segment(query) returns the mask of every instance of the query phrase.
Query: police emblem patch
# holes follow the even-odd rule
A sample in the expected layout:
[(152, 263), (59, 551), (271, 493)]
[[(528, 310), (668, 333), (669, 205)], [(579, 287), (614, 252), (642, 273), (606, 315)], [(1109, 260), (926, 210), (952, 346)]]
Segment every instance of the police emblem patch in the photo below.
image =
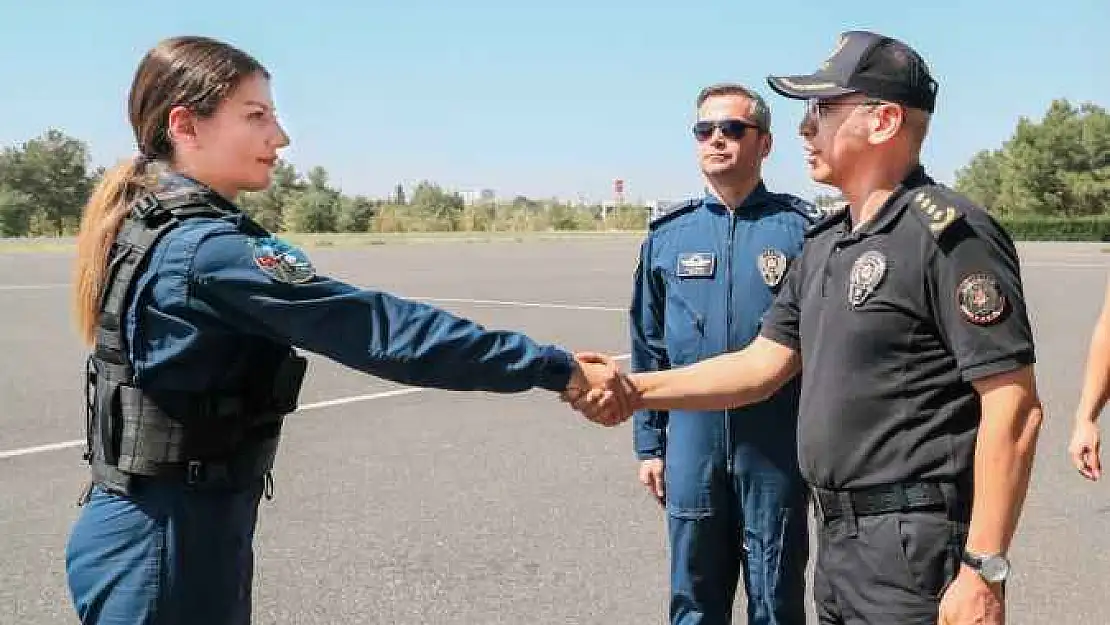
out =
[(271, 236), (271, 237), (252, 239), (253, 259), (256, 265), (266, 274), (278, 281), (291, 284), (298, 284), (307, 282), (315, 276), (315, 268), (304, 252), (282, 240)]
[(676, 275), (679, 277), (713, 277), (715, 269), (715, 254), (703, 252), (697, 253), (683, 253), (679, 254), (677, 262)]
[(758, 257), (758, 265), (762, 278), (767, 285), (772, 288), (777, 287), (781, 282), (786, 272), (788, 264), (788, 260), (786, 256), (782, 251), (772, 248), (766, 248)]
[(873, 292), (883, 278), (886, 272), (886, 260), (884, 255), (876, 250), (869, 250), (856, 259), (850, 272), (848, 290), (848, 299), (853, 308), (862, 305)]
[(1007, 306), (1007, 300), (994, 276), (983, 273), (976, 273), (967, 276), (962, 280), (957, 288), (957, 298), (960, 310), (964, 317), (974, 324), (985, 325), (995, 322), (1003, 315)]

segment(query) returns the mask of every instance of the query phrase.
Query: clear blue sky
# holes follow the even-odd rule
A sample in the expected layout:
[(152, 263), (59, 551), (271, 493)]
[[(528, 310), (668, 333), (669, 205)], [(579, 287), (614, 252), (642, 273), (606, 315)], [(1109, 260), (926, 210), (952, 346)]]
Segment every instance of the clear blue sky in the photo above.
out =
[(274, 74), (275, 99), (294, 144), (283, 155), (301, 170), (323, 164), (344, 192), (385, 195), (400, 181), (408, 186), (425, 177), (456, 189), (492, 188), (501, 196), (608, 198), (615, 178), (624, 178), (629, 199), (676, 199), (701, 190), (689, 129), (696, 92), (705, 84), (725, 80), (745, 82), (762, 90), (771, 104), (777, 143), (764, 172), (771, 187), (810, 196), (821, 189), (806, 178), (796, 131), (802, 105), (772, 94), (764, 80), (765, 74), (811, 72), (830, 52), (840, 30), (873, 29), (902, 39), (921, 51), (940, 83), (938, 111), (924, 158), (936, 177), (945, 183), (978, 149), (998, 147), (1010, 135), (1020, 115), (1039, 118), (1055, 96), (1110, 106), (1110, 0), (990, 0), (850, 3), (815, 0), (739, 1), (562, 0), (545, 2), (394, 0), (292, 2), (285, 0), (195, 0), (183, 2), (0, 0), (0, 85), (0, 144), (13, 145), (54, 126), (90, 143), (96, 165), (132, 154), (133, 140), (125, 118), (126, 92), (140, 55), (164, 35), (205, 34), (229, 40), (257, 56)]

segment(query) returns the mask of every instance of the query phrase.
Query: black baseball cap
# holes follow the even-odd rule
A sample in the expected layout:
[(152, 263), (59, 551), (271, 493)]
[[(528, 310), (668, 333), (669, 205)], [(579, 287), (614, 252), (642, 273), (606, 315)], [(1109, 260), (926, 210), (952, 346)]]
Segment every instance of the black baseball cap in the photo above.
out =
[(926, 63), (919, 54), (906, 44), (893, 38), (867, 31), (850, 31), (842, 33), (833, 52), (817, 71), (809, 75), (769, 76), (767, 80), (773, 90), (786, 97), (797, 99), (826, 98), (853, 93), (861, 93), (877, 98), (932, 112), (934, 108), (938, 84), (929, 73)]

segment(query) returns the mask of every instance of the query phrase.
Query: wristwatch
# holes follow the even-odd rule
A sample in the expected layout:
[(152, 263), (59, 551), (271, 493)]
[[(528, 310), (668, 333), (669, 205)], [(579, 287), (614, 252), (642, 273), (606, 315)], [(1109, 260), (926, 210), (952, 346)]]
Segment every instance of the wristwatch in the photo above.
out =
[(1011, 569), (1009, 560), (1002, 554), (977, 554), (965, 550), (962, 559), (963, 563), (967, 565), (989, 583), (1003, 583), (1008, 577)]

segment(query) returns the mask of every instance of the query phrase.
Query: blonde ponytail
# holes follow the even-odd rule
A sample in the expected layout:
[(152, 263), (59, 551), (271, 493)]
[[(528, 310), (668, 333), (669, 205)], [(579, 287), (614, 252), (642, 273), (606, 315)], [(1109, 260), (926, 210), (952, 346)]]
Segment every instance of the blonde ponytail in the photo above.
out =
[(74, 268), (73, 308), (78, 332), (82, 340), (89, 346), (94, 345), (99, 317), (100, 298), (106, 276), (108, 258), (121, 225), (130, 205), (147, 185), (143, 175), (146, 165), (145, 160), (133, 159), (117, 166), (106, 172), (90, 196), (84, 208), (80, 228), (76, 240), (76, 257)]

